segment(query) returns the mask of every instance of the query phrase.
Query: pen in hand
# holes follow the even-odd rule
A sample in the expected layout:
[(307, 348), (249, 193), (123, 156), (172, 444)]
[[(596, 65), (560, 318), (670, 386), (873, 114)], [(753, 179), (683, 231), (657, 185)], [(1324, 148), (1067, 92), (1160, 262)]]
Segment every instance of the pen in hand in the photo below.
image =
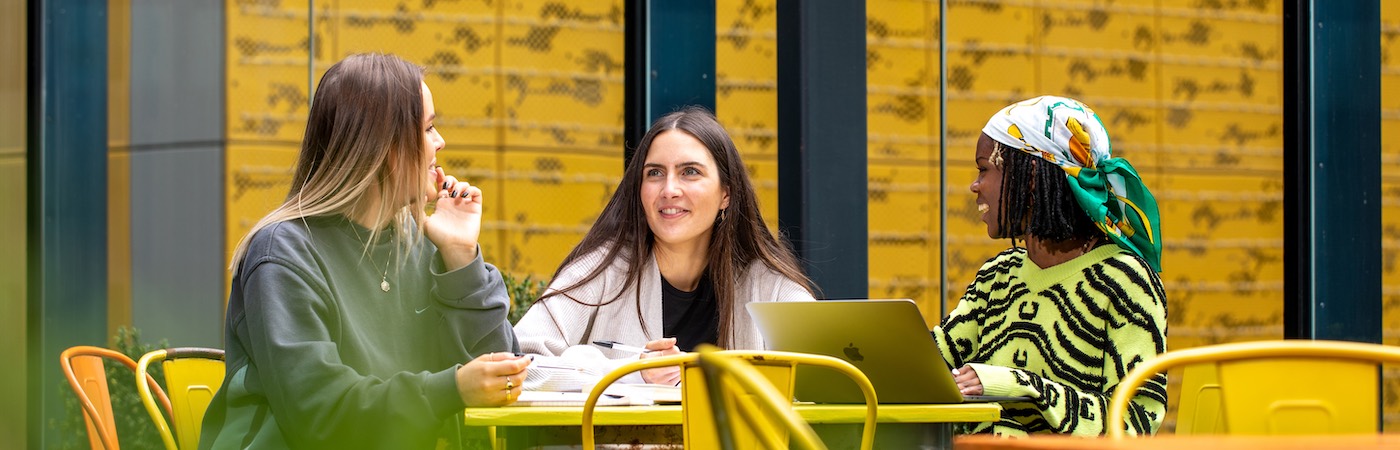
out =
[(612, 341), (593, 341), (592, 343), (599, 346), (612, 349), (634, 353), (638, 353), (638, 354), (651, 352), (651, 350), (645, 348), (627, 345)]

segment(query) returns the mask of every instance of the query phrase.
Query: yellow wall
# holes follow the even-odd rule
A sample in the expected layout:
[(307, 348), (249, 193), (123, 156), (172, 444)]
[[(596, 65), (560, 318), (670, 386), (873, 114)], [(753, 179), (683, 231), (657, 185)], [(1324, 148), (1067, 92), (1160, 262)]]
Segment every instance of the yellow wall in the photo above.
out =
[[(980, 263), (1007, 245), (986, 238), (966, 187), (972, 176), (971, 148), (986, 117), (1009, 102), (1044, 94), (1073, 95), (1097, 110), (1113, 137), (1115, 154), (1130, 159), (1159, 200), (1164, 226), (1164, 282), (1169, 296), (1169, 348), (1282, 336), (1282, 1), (1130, 0), (970, 0), (950, 3), (948, 26), (948, 302), (955, 302)], [(315, 77), (346, 54), (365, 51), (393, 52), (428, 67), (447, 149), (438, 157), (447, 170), (484, 187), (490, 214), (483, 240), (487, 258), (509, 272), (546, 278), (589, 226), (618, 181), (622, 162), (622, 1), (505, 1), (408, 3), (403, 11), (371, 1), (321, 2), (317, 8)], [(868, 0), (870, 296), (915, 298), (931, 325), (939, 318), (939, 282), (938, 1)], [(307, 108), (307, 1), (262, 2), (230, 0), (228, 18), (228, 248), (285, 195)], [(717, 0), (717, 109), (754, 173), (766, 220), (776, 224), (775, 0)], [(1385, 340), (1395, 345), (1400, 324), (1400, 275), (1396, 267), (1399, 147), (1392, 142), (1400, 126), (1400, 7), (1382, 1)], [(1389, 394), (1387, 423), (1395, 427), (1397, 403)]]
[[(1397, 258), (1400, 254), (1400, 145), (1396, 141), (1400, 136), (1400, 5), (1393, 1), (1381, 1), (1381, 145), (1382, 251), (1383, 343), (1391, 345), (1400, 345), (1400, 269), (1397, 265)], [(1385, 368), (1385, 390), (1388, 400), (1384, 409), (1386, 431), (1400, 430), (1400, 406), (1393, 400), (1400, 391), (1400, 368)]]
[[(615, 187), (622, 167), (622, 3), (576, 2), (560, 9), (545, 1), (509, 1), (505, 2), (439, 2), (429, 8), (398, 13), (375, 2), (337, 2), (337, 8), (318, 7), (316, 77), (337, 60), (351, 53), (373, 51), (394, 53), (427, 66), (439, 116), (437, 124), (448, 144), (438, 159), (447, 171), (482, 187), (489, 208), (483, 241), (486, 258), (507, 271), (547, 278), (572, 245), (579, 240)], [(259, 218), (284, 197), (304, 123), (307, 97), (306, 2), (284, 2), (276, 7), (231, 2), (228, 20), (229, 52), (228, 248)]]
[(26, 2), (2, 2), (0, 6), (0, 211), (6, 211), (0, 218), (0, 268), (0, 360), (6, 361), (9, 369), (0, 372), (0, 448), (25, 448), (30, 418), (27, 413), (28, 399), (27, 381), (30, 370), (28, 349), (27, 232), (27, 124), (26, 107), (28, 83), (26, 71), (27, 66)]
[(108, 211), (108, 311), (107, 330), (112, 334), (121, 326), (132, 326), (131, 261), (131, 195), (130, 78), (131, 44), (130, 39), (131, 7), (130, 0), (109, 0), (108, 5), (108, 146), (109, 152), (107, 197)]

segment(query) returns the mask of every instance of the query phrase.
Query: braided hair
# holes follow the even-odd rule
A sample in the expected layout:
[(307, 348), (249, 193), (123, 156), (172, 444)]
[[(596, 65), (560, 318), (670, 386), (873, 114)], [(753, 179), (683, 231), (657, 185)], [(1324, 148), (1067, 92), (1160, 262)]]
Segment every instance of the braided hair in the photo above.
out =
[(1013, 247), (1018, 237), (1033, 236), (1050, 242), (1062, 242), (1076, 239), (1089, 240), (1104, 236), (1104, 232), (1095, 224), (1078, 204), (1068, 184), (1066, 173), (1058, 166), (1041, 158), (1004, 145), (993, 140), (995, 146), (993, 160), (999, 162), (1003, 170), (1000, 200), (999, 228), (1003, 237), (1011, 237)]

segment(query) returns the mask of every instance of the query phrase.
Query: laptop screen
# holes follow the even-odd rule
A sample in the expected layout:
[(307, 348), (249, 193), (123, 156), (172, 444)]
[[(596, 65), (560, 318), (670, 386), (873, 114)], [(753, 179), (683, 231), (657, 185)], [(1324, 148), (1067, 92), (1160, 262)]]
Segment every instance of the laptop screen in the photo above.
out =
[[(769, 350), (827, 355), (847, 361), (864, 372), (874, 385), (880, 403), (958, 403), (964, 401), (938, 348), (915, 303), (907, 299), (894, 300), (834, 300), (799, 302), (753, 302), (747, 306)], [(864, 403), (864, 398), (855, 383), (834, 370), (817, 367), (800, 367), (796, 380), (795, 396), (797, 400), (821, 403)]]

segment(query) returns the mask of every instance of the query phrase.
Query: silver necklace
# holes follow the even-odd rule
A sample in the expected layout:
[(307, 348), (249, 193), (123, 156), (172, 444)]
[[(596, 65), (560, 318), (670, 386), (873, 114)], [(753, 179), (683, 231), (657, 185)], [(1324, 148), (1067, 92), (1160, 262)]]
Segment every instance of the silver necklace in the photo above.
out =
[[(391, 262), (386, 261), (382, 274), (380, 287), (383, 292), (390, 292), (391, 286), (387, 279), (387, 271)], [(366, 247), (366, 259), (368, 259), (374, 269), (378, 269), (378, 265), (374, 263), (372, 252), (368, 247)], [(365, 242), (361, 237), (353, 224), (352, 225), (352, 230), (355, 234), (360, 242)], [(370, 244), (366, 243), (367, 246)]]

